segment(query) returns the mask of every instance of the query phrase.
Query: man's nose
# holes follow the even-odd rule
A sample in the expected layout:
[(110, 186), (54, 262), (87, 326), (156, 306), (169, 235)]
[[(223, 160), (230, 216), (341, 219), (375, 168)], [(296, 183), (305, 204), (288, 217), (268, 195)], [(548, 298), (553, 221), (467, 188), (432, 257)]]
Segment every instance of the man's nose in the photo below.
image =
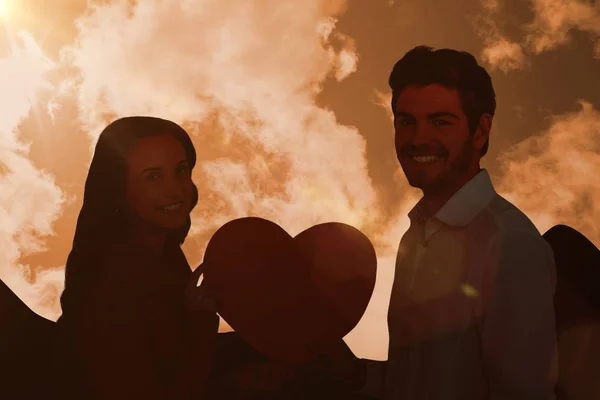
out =
[(434, 128), (429, 124), (425, 121), (418, 121), (414, 124), (414, 128), (412, 131), (412, 140), (413, 145), (417, 146), (422, 145), (426, 145), (430, 144), (433, 140), (435, 136)]

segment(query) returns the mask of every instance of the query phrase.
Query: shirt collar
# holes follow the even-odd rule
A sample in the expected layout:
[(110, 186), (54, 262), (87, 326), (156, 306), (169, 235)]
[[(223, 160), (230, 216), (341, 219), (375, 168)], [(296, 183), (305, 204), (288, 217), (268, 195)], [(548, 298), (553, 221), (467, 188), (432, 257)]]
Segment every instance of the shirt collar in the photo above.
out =
[[(465, 226), (469, 224), (497, 194), (494, 188), (487, 170), (483, 169), (455, 193), (442, 207), (433, 217), (446, 224), (453, 226)], [(421, 199), (408, 215), (412, 222), (423, 224), (428, 220), (423, 212), (423, 199)]]

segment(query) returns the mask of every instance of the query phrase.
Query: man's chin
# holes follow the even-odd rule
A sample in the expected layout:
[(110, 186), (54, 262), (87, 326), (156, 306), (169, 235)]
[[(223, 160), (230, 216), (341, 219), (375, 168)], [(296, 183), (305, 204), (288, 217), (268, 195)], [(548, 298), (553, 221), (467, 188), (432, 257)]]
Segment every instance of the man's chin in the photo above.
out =
[(420, 176), (416, 177), (416, 176), (407, 177), (409, 185), (415, 188), (419, 189), (423, 191), (431, 191), (432, 188), (439, 186), (439, 179), (432, 178)]

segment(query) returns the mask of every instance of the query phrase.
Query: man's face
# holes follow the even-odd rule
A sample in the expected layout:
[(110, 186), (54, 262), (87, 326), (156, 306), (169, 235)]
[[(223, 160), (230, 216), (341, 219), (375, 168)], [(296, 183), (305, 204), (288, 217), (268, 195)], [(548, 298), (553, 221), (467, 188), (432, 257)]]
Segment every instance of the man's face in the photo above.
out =
[(395, 122), (395, 146), (398, 159), (410, 185), (421, 189), (425, 192), (435, 193), (462, 182), (474, 169), (478, 170), (481, 149), (487, 139), (487, 131), (483, 136), (480, 127), (475, 135), (470, 134), (467, 117), (463, 111), (458, 91), (436, 84), (425, 86), (408, 86), (398, 95), (394, 110)]

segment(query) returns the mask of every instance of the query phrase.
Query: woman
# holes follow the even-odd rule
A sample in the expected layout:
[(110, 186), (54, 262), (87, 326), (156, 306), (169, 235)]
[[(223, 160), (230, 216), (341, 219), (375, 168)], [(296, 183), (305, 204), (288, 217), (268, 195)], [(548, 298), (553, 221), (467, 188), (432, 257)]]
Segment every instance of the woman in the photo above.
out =
[(72, 249), (66, 264), (65, 290), (61, 298), (63, 313), (58, 322), (62, 340), (61, 351), (69, 366), (63, 379), (69, 386), (61, 397), (95, 399), (202, 399), (212, 357), (212, 350), (218, 327), (218, 317), (213, 311), (199, 306), (183, 294), (188, 290), (195, 291), (199, 273), (192, 272), (180, 247), (187, 235), (190, 227), (190, 212), (198, 202), (198, 192), (191, 179), (191, 171), (196, 161), (196, 153), (188, 134), (177, 124), (163, 119), (148, 117), (126, 117), (113, 122), (100, 134), (86, 182), (83, 205), (78, 220)]

